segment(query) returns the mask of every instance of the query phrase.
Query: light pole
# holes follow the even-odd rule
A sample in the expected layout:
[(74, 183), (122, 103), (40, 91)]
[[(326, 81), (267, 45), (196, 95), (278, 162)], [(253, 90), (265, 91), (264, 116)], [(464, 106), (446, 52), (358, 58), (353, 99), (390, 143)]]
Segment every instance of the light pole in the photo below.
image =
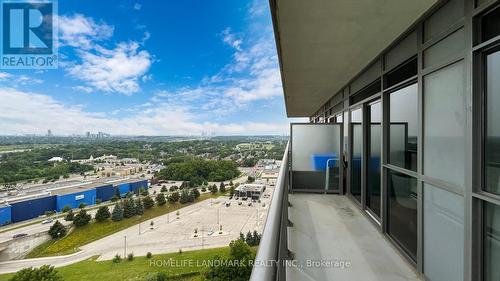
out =
[(127, 248), (126, 240), (127, 236), (125, 234), (124, 236), (124, 259), (126, 256), (126, 246)]
[(139, 235), (141, 235), (141, 223), (138, 224), (139, 228)]

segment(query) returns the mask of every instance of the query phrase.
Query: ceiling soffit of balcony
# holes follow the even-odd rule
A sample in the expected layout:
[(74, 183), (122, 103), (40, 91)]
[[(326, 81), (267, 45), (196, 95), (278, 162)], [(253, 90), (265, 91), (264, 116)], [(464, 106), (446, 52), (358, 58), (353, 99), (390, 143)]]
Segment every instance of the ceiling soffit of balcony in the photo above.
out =
[(439, 0), (270, 0), (276, 39), (280, 62), (287, 114), (290, 117), (307, 117), (311, 115), (335, 93), (355, 76), (434, 5)]

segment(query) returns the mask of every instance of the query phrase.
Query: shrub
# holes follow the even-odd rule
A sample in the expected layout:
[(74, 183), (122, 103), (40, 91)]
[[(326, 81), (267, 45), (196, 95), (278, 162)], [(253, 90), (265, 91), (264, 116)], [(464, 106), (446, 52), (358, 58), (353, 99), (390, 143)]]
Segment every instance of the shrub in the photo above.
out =
[(194, 198), (196, 199), (200, 197), (200, 191), (196, 188), (194, 188), (193, 191)]
[(212, 194), (216, 194), (218, 191), (218, 190), (215, 184), (211, 186), (210, 190)]
[(148, 195), (144, 197), (143, 201), (144, 207), (145, 209), (149, 209), (153, 207), (154, 206), (154, 202), (152, 198)]
[(247, 181), (247, 182), (252, 183), (255, 181), (255, 178), (251, 176), (248, 176)]
[(73, 210), (70, 209), (67, 213), (64, 219), (67, 221), (73, 221), (74, 219), (74, 214)]
[(102, 200), (100, 199), (96, 199), (96, 205), (98, 205), (102, 203)]
[(168, 201), (171, 203), (174, 203), (179, 201), (180, 197), (180, 196), (178, 192), (174, 192), (168, 197)]
[(56, 212), (54, 211), (47, 211), (43, 214), (48, 217), (54, 214)]
[(54, 239), (60, 238), (65, 236), (67, 232), (66, 227), (61, 223), (57, 220), (56, 220), (54, 224), (50, 227), (48, 234)]
[(146, 256), (148, 259), (152, 258), (152, 253), (151, 252), (147, 252)]
[[(250, 248), (246, 243), (239, 239), (230, 242), (230, 253), (228, 258), (216, 257), (214, 259), (221, 262), (214, 262), (206, 272), (205, 274), (206, 280), (249, 280), (252, 270), (252, 263), (250, 261), (254, 259), (254, 256)], [(237, 263), (232, 263), (227, 261), (240, 261)]]
[(224, 193), (226, 190), (224, 182), (221, 182), (220, 184), (219, 191), (222, 193)]
[(123, 220), (124, 215), (123, 214), (123, 210), (120, 203), (116, 203), (113, 209), (111, 219), (116, 222), (116, 221), (120, 221)]
[(166, 186), (162, 186), (160, 190), (162, 192), (167, 192), (167, 190)]
[(206, 188), (204, 185), (201, 189), (202, 192), (206, 192)]
[(69, 205), (65, 205), (62, 209), (61, 211), (64, 213), (65, 213), (71, 210), (71, 207)]
[(81, 202), (83, 203), (80, 203), (78, 208), (81, 209), (85, 208), (87, 205), (88, 204)]
[(121, 256), (118, 254), (116, 254), (113, 258), (113, 260), (112, 258), (113, 263), (120, 263), (122, 259), (121, 260)]
[(89, 223), (91, 219), (91, 215), (86, 213), (85, 209), (81, 209), (74, 217), (73, 224), (78, 227), (84, 226), (88, 224)]
[(95, 220), (98, 222), (103, 222), (110, 218), (111, 216), (109, 209), (107, 206), (101, 206), (97, 211), (95, 216)]
[(25, 268), (19, 271), (13, 276), (8, 280), (17, 281), (32, 281), (36, 280), (51, 281), (63, 281), (63, 279), (58, 273), (56, 269), (53, 266), (43, 265), (39, 268), (32, 268), (34, 267)]
[(155, 197), (157, 205), (162, 206), (166, 204), (166, 200), (164, 194), (162, 193), (160, 193)]
[(131, 261), (134, 259), (134, 254), (133, 253), (129, 253), (127, 256), (127, 258), (130, 262)]

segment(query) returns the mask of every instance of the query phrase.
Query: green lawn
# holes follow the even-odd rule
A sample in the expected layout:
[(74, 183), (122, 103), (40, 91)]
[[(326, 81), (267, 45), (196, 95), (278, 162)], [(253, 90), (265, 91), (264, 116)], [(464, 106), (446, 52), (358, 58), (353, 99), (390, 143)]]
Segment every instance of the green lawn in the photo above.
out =
[(66, 237), (58, 240), (50, 240), (40, 245), (31, 251), (25, 258), (32, 258), (70, 254), (78, 251), (79, 247), (107, 236), (137, 224), (165, 214), (190, 205), (203, 200), (220, 196), (220, 192), (214, 195), (207, 193), (201, 195), (195, 202), (184, 204), (177, 203), (173, 204), (168, 203), (163, 206), (155, 206), (147, 211), (146, 209), (142, 216), (136, 216), (117, 222), (110, 221), (103, 223), (97, 223), (93, 222), (86, 226), (78, 228), (74, 228)]
[[(57, 269), (65, 281), (108, 281), (141, 280), (154, 273), (164, 271), (170, 278), (167, 280), (186, 281), (203, 280), (202, 275), (207, 268), (207, 261), (211, 260), (215, 255), (226, 257), (229, 255), (229, 247), (209, 249), (177, 253), (166, 254), (154, 256), (150, 259), (143, 257), (137, 257), (132, 261), (123, 260), (119, 263), (114, 263), (111, 261), (96, 262), (94, 258), (63, 267)], [(0, 275), (0, 281), (7, 280), (14, 274)], [(177, 261), (173, 263), (170, 259)]]

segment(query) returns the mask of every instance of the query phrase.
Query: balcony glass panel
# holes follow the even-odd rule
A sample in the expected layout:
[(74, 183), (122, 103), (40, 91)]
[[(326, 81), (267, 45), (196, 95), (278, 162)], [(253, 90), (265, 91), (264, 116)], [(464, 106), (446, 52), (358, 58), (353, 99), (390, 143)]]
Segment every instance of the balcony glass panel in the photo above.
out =
[(341, 162), (341, 156), (340, 139), (342, 135), (341, 128), (341, 124), (292, 124), (291, 139), (292, 185), (292, 189), (297, 190), (331, 190), (338, 191), (339, 187), (339, 174)]

